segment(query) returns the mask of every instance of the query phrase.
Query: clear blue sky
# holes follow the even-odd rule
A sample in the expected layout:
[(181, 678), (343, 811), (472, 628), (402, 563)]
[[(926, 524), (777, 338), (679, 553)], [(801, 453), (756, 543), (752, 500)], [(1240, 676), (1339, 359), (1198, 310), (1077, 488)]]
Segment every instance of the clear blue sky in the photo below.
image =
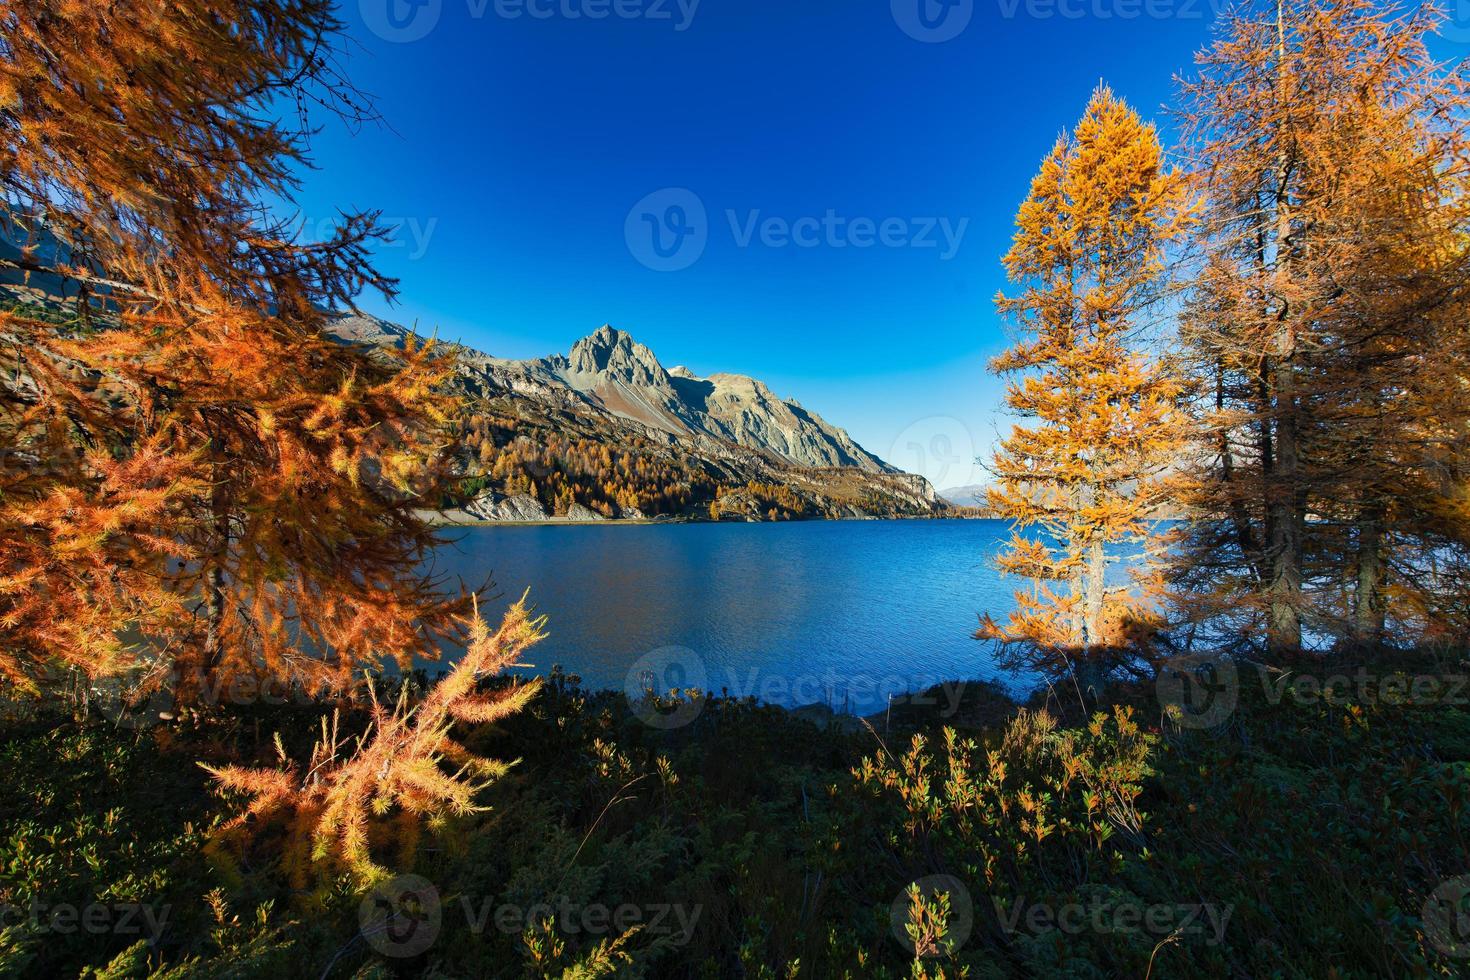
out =
[[(351, 40), (345, 67), (392, 127), (354, 131), (324, 118), (297, 207), (315, 225), (344, 208), (379, 208), (402, 226), (393, 245), (379, 250), (380, 266), (402, 280), (402, 301), (391, 309), (370, 298), (364, 308), (510, 358), (561, 351), (605, 321), (629, 331), (671, 366), (752, 374), (847, 429), (865, 446), (906, 468), (925, 468), (945, 487), (970, 480), (966, 446), (986, 452), (1001, 425), (1000, 388), (983, 364), (1006, 340), (992, 307), (1015, 210), (1041, 157), (1062, 127), (1073, 124), (1100, 78), (1168, 130), (1160, 109), (1210, 33), (1211, 0), (975, 0), (948, 8), (929, 0), (921, 21), (916, 0), (700, 0), (577, 0), (342, 0)], [(649, 239), (656, 224), (666, 250), (680, 242), (669, 229), (697, 225), (685, 195), (657, 194), (667, 188), (688, 189), (706, 217), (670, 259), (659, 258)]]

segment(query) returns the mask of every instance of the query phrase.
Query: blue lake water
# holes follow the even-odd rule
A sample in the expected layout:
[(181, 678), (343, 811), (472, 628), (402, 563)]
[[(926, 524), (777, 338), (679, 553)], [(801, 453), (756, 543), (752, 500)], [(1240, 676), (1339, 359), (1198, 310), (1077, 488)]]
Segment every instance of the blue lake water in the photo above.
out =
[(593, 688), (700, 687), (791, 706), (820, 702), (865, 713), (881, 709), (889, 695), (948, 680), (994, 678), (1014, 688), (1025, 684), (995, 668), (989, 647), (971, 638), (980, 611), (1009, 613), (1017, 580), (1002, 581), (991, 560), (1010, 530), (1006, 522), (982, 519), (644, 525), (515, 526), (456, 528), (447, 532), (453, 542), (436, 555), (436, 570), (476, 582), (489, 573), (502, 596), (486, 613), (496, 615), (527, 587), (537, 610), (548, 615), (550, 636), (525, 656), (539, 673), (558, 663)]

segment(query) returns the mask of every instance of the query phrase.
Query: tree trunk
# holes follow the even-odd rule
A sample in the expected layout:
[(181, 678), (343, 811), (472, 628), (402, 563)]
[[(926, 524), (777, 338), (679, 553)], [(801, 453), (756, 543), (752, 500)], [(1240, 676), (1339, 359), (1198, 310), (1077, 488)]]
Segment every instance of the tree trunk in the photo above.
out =
[(230, 526), (228, 506), (223, 481), (217, 479), (211, 501), (215, 526), (216, 540), (215, 556), (207, 573), (205, 588), (206, 635), (203, 652), (203, 678), (206, 682), (212, 679), (223, 657), (223, 622), (225, 610), (225, 566), (230, 545)]
[(1268, 547), (1270, 558), (1268, 645), (1274, 655), (1300, 650), (1302, 637), (1300, 615), (1302, 588), (1302, 516), (1299, 512), (1299, 454), (1294, 369), (1289, 360), (1282, 357), (1272, 372), (1276, 399), (1275, 468), (1267, 487), (1271, 539)]
[(1106, 566), (1104, 545), (1101, 539), (1095, 539), (1089, 548), (1088, 563), (1084, 588), (1084, 604), (1085, 616), (1084, 627), (1086, 634), (1085, 644), (1090, 648), (1100, 645), (1103, 641), (1103, 628), (1105, 587), (1104, 582)]
[[(1295, 382), (1296, 335), (1290, 297), (1293, 280), (1293, 212), (1290, 196), (1293, 156), (1285, 139), (1277, 164), (1275, 195), (1275, 333), (1269, 378), (1273, 397), (1271, 416), (1275, 431), (1275, 471), (1266, 482), (1270, 557), (1268, 647), (1274, 655), (1300, 650), (1301, 644), (1303, 498), (1300, 485), (1299, 408)], [(1284, 100), (1289, 89), (1287, 75), (1284, 12), (1281, 0), (1276, 0), (1277, 82)]]
[(206, 560), (203, 579), (202, 598), (205, 632), (202, 647), (197, 654), (190, 653), (179, 658), (176, 685), (177, 699), (181, 706), (195, 706), (207, 701), (218, 688), (216, 674), (224, 653), (224, 634), (226, 566), (230, 544), (230, 519), (227, 494), (223, 481), (217, 475), (210, 502), (213, 518), (215, 537), (212, 553)]
[(1385, 609), (1382, 601), (1383, 569), (1383, 514), (1381, 506), (1374, 503), (1365, 507), (1359, 517), (1359, 532), (1354, 603), (1353, 642), (1360, 647), (1376, 647), (1382, 643), (1385, 625)]

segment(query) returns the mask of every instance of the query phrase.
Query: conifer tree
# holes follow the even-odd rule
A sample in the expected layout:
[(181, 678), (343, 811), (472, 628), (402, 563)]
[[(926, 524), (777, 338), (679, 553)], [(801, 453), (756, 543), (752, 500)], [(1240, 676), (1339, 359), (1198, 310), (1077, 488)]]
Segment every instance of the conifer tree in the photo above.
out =
[(372, 270), (367, 251), (382, 231), (373, 214), (350, 214), (327, 242), (301, 241), (260, 202), (290, 195), (306, 132), (280, 120), (281, 107), (321, 105), (360, 121), (371, 114), (337, 74), (331, 54), (339, 28), (327, 0), (146, 0), (122, 4), (0, 0), (0, 184), (8, 225), (26, 248), (11, 265), (45, 301), (64, 291), (65, 304), (0, 311), (5, 374), (0, 403), (0, 674), (32, 689), (63, 666), (93, 677), (141, 667), (155, 686), (177, 671), (177, 695), (198, 704), (238, 677), (341, 692), (359, 667), (437, 653), (439, 640), (459, 633), (465, 598), (445, 595), (420, 570), (433, 536), (413, 507), (435, 485), (449, 404), (437, 390), (450, 364), (421, 345), (367, 354), (323, 334), (328, 311), (371, 286), (391, 296), (395, 285)]
[(1263, 642), (1274, 655), (1332, 641), (1376, 645), (1396, 631), (1402, 639), (1463, 633), (1467, 531), (1464, 509), (1467, 369), (1466, 78), (1460, 69), (1440, 70), (1423, 44), (1442, 16), (1430, 6), (1403, 13), (1365, 1), (1280, 0), (1243, 6), (1224, 19), (1219, 39), (1199, 57), (1200, 77), (1184, 85), (1186, 131), (1206, 202), (1201, 264), (1181, 331), (1198, 374), (1207, 381), (1202, 444), (1185, 493), (1195, 516), (1178, 555), (1179, 609), (1212, 645)]
[(1033, 580), (1033, 587), (1016, 592), (1017, 609), (1003, 627), (985, 614), (977, 637), (1002, 642), (1012, 664), (1059, 673), (1071, 666), (1092, 685), (1108, 667), (1127, 659), (1118, 653), (1147, 635), (1153, 624), (1152, 583), (1115, 583), (1108, 569), (1121, 559), (1150, 552), (1163, 495), (1161, 476), (1178, 449), (1181, 384), (1162, 363), (1140, 350), (1165, 278), (1166, 251), (1190, 217), (1182, 180), (1168, 167), (1156, 131), (1106, 87), (1098, 87), (1074, 131), (1062, 135), (1044, 161), (1017, 216), (1018, 231), (1003, 264), (1020, 292), (997, 298), (998, 311), (1020, 327), (1020, 341), (992, 361), (992, 371), (1021, 376), (1007, 384), (1006, 405), (1035, 424), (1018, 424), (1000, 446), (992, 466), (998, 479), (987, 498), (993, 514), (1012, 520), (1018, 529), (998, 562), (1003, 571)]

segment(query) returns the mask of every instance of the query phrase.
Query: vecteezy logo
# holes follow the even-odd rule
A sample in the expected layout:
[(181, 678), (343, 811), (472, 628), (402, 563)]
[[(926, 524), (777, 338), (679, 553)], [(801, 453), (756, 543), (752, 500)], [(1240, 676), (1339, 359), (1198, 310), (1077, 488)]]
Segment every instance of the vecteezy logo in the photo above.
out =
[(422, 39), (436, 26), (442, 12), (443, 0), (359, 0), (359, 6), (365, 25), (375, 34), (385, 40), (394, 43), (407, 43)]
[(969, 429), (960, 419), (947, 416), (931, 416), (916, 421), (908, 426), (895, 438), (886, 460), (909, 472), (924, 476), (938, 490), (984, 482), (984, 475), (977, 464), (974, 442)]
[(666, 188), (643, 197), (628, 213), (625, 223), (625, 239), (630, 253), (642, 264), (655, 271), (667, 272), (685, 269), (700, 258), (708, 242), (709, 230), (705, 208), (700, 198), (691, 191), (683, 188)]
[(904, 32), (916, 40), (927, 43), (939, 43), (953, 39), (966, 29), (974, 13), (974, 0), (891, 0), (891, 10), (895, 21)]
[[(941, 951), (936, 947), (933, 936), (927, 934), (930, 926), (939, 924), (914, 920), (912, 889), (917, 889), (919, 896), (932, 910), (942, 894), (947, 897), (949, 913), (945, 922), (943, 942), (953, 949), (959, 949), (966, 943), (972, 932), (974, 921), (973, 901), (967, 888), (956, 876), (945, 874), (924, 876), (900, 892), (890, 905), (891, 931), (908, 952), (921, 958), (936, 957)], [(911, 931), (911, 926), (921, 934), (916, 938)]]
[(1439, 34), (1448, 41), (1460, 44), (1470, 42), (1470, 0), (1451, 0), (1445, 6), (1446, 14), (1439, 26)]
[(1228, 718), (1235, 709), (1239, 693), (1239, 682), (1235, 664), (1231, 659), (1197, 655), (1172, 658), (1163, 664), (1156, 679), (1156, 694), (1161, 704), (1181, 727), (1197, 729), (1213, 728)]
[(1425, 936), (1434, 947), (1445, 955), (1454, 958), (1470, 957), (1470, 875), (1463, 875), (1441, 883), (1425, 901), (1422, 912)]
[(398, 876), (375, 888), (363, 900), (359, 908), (359, 919), (362, 935), (373, 949), (386, 957), (405, 958), (416, 956), (430, 947), (438, 936), (442, 923), (442, 911), (438, 890), (432, 883), (418, 875), (406, 874)]
[[(702, 694), (708, 686), (707, 673), (702, 660), (695, 652), (683, 647), (670, 646), (654, 650), (640, 657), (630, 668), (625, 679), (625, 694), (635, 715), (646, 724), (657, 729), (673, 729), (689, 724), (699, 715), (703, 706)], [(700, 692), (688, 697), (682, 696), (683, 691)], [(680, 692), (678, 699), (669, 699), (671, 692)]]

